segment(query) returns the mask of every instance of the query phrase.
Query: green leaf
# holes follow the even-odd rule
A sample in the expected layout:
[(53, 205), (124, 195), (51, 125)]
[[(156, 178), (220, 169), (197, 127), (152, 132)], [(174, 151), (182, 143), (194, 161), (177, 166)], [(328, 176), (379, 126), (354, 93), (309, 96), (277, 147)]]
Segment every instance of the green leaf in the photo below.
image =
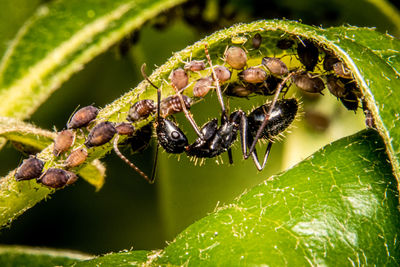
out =
[(148, 256), (152, 253), (148, 251), (124, 251), (122, 252), (114, 253), (110, 253), (100, 257), (91, 260), (85, 261), (76, 262), (73, 266), (81, 267), (88, 266), (116, 266), (120, 267), (125, 266), (137, 266), (141, 264), (145, 264), (148, 260)]
[[(142, 262), (155, 265), (218, 266), (254, 265), (287, 266), (323, 265), (332, 266), (363, 265), (394, 266), (400, 263), (399, 234), (400, 214), (398, 208), (398, 198), (397, 183), (385, 152), (385, 146), (377, 132), (373, 130), (367, 130), (328, 145), (310, 157), (286, 172), (277, 176), (272, 176), (263, 183), (246, 192), (231, 204), (219, 208), (214, 212), (190, 226), (162, 251), (158, 251), (148, 255)], [(80, 263), (85, 266), (94, 266), (101, 263), (108, 264), (108, 255), (100, 258)], [(136, 252), (120, 254), (120, 264), (134, 256)]]
[(68, 251), (40, 248), (34, 248), (18, 246), (0, 246), (0, 265), (4, 267), (19, 266), (28, 266), (32, 267), (39, 266), (64, 266), (69, 265), (77, 261), (87, 260), (93, 257), (91, 256), (80, 253)]
[(99, 54), (105, 51), (112, 45), (134, 30), (140, 28), (143, 23), (164, 10), (183, 2), (185, 0), (125, 0), (105, 1), (89, 0), (85, 1), (73, 0), (62, 0), (52, 2), (39, 8), (20, 30), (1, 60), (0, 65), (0, 99), (5, 99), (0, 108), (0, 116), (15, 117), (21, 119), (29, 117), (49, 96), (55, 90), (74, 73), (82, 69), (83, 65)]
[[(397, 164), (397, 156), (393, 152), (398, 144), (398, 139), (390, 139), (390, 136), (397, 134), (399, 127), (385, 127), (391, 123), (395, 123), (395, 113), (387, 112), (389, 110), (393, 111), (399, 94), (392, 94), (389, 99), (385, 99), (378, 95), (386, 91), (381, 88), (397, 88), (399, 83), (395, 69), (398, 64), (397, 60), (399, 41), (387, 35), (376, 33), (372, 29), (348, 27), (333, 28), (326, 30), (301, 24), (293, 21), (259, 21), (248, 24), (241, 24), (215, 33), (175, 54), (163, 65), (153, 72), (150, 78), (153, 82), (162, 87), (164, 98), (174, 92), (167, 81), (170, 73), (173, 69), (184, 66), (182, 62), (191, 57), (195, 59), (204, 59), (204, 43), (208, 44), (211, 57), (214, 64), (223, 64), (221, 57), (227, 45), (231, 45), (231, 36), (245, 36), (250, 38), (256, 33), (260, 33), (264, 40), (259, 52), (251, 49), (251, 42), (247, 42), (244, 46), (248, 48), (250, 61), (248, 65), (258, 65), (264, 55), (280, 55), (275, 43), (284, 36), (290, 35), (313, 40), (323, 48), (331, 51), (344, 61), (353, 72), (355, 80), (360, 87), (372, 111), (381, 136), (383, 136), (392, 163)], [(127, 112), (132, 104), (141, 99), (156, 99), (156, 90), (148, 86), (147, 82), (142, 82), (133, 90), (127, 93), (100, 111), (99, 118), (115, 122), (123, 121), (125, 117), (120, 114)], [(103, 156), (112, 149), (111, 143), (101, 147), (89, 149), (89, 161)], [(46, 168), (59, 164), (59, 160), (52, 155), (51, 147), (47, 147), (39, 156), (47, 162)], [(32, 194), (28, 191), (36, 191), (35, 187), (21, 185), (20, 191), (27, 195)], [(203, 73), (190, 75), (193, 81), (201, 75), (210, 75), (206, 69)], [(82, 145), (85, 140), (81, 136), (75, 143), (75, 147)], [(150, 121), (144, 121), (134, 125), (137, 129)], [(369, 42), (364, 38), (374, 36), (373, 42)], [(378, 100), (384, 99), (376, 105), (372, 102), (374, 98)], [(385, 165), (385, 172), (390, 173), (389, 165)], [(319, 173), (319, 167), (315, 166), (314, 172)], [(336, 163), (335, 156), (328, 161)], [(49, 192), (43, 192), (42, 199)], [(399, 174), (397, 167), (395, 175)], [(339, 213), (348, 211), (342, 209)], [(190, 91), (184, 93), (190, 95)], [(27, 206), (22, 206), (25, 210)]]

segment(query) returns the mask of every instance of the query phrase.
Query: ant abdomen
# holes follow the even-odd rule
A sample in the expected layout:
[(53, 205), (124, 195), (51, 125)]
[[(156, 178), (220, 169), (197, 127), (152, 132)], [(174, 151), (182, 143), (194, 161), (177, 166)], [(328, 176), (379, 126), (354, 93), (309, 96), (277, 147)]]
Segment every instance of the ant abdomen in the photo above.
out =
[[(289, 127), (295, 118), (298, 110), (298, 103), (296, 99), (292, 98), (290, 99), (286, 99), (278, 100), (272, 110), (269, 118), (263, 131), (262, 138), (270, 139), (279, 134)], [(252, 134), (254, 136), (264, 121), (267, 113), (270, 107), (271, 103), (269, 103), (261, 106), (252, 111), (248, 116), (248, 120), (249, 130)]]

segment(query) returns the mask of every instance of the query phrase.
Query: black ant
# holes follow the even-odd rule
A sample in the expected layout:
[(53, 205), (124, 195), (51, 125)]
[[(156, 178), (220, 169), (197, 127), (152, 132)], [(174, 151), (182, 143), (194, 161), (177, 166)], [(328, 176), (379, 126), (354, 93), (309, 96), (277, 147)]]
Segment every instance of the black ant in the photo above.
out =
[[(288, 75), (279, 85), (273, 102), (263, 105), (252, 112), (247, 116), (243, 111), (239, 110), (232, 113), (228, 117), (223, 103), (221, 89), (213, 71), (213, 78), (216, 83), (217, 94), (221, 97), (220, 103), (222, 111), (221, 118), (221, 124), (219, 127), (216, 119), (210, 120), (200, 130), (192, 117), (182, 103), (182, 109), (198, 136), (194, 144), (188, 145), (188, 141), (185, 135), (174, 122), (161, 118), (159, 112), (157, 115), (157, 125), (156, 130), (159, 143), (168, 153), (181, 153), (185, 151), (187, 155), (202, 158), (211, 158), (219, 155), (229, 150), (234, 141), (235, 141), (239, 130), (241, 134), (241, 143), (243, 155), (246, 159), (251, 155), (258, 169), (261, 170), (265, 167), (272, 144), (271, 140), (269, 144), (262, 164), (259, 163), (255, 148), (257, 141), (262, 138), (269, 139), (285, 130), (293, 121), (297, 113), (298, 105), (296, 99), (289, 99), (277, 100), (278, 95), (286, 82), (292, 75)], [(150, 81), (142, 68), (142, 73), (145, 78), (152, 86), (156, 88), (159, 100), (161, 94), (160, 89)], [(183, 99), (178, 88), (171, 84), (183, 104)], [(206, 53), (211, 69), (213, 70), (208, 53), (206, 45)]]

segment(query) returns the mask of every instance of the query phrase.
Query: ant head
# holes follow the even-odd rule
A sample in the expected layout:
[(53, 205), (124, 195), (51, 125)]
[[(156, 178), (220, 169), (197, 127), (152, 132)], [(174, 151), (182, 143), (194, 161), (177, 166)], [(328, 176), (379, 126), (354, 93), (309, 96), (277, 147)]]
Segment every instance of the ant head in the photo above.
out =
[(167, 153), (178, 154), (183, 153), (188, 145), (188, 141), (185, 135), (177, 125), (173, 122), (167, 119), (163, 118), (159, 118), (158, 121), (157, 128), (156, 128), (158, 140), (161, 146), (165, 149)]

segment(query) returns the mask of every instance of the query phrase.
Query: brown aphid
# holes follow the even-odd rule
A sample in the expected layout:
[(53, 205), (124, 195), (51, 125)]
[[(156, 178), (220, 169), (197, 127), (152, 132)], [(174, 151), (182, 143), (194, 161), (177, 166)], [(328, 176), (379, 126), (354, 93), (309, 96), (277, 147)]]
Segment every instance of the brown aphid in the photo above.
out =
[(297, 52), (300, 62), (305, 66), (307, 71), (313, 71), (318, 62), (319, 58), (319, 50), (318, 48), (312, 41), (308, 40), (303, 40), (302, 42), (298, 43)]
[(75, 133), (71, 130), (64, 130), (60, 132), (59, 132), (54, 142), (53, 154), (56, 156), (58, 156), (62, 153), (66, 152), (73, 144), (75, 137)]
[(88, 152), (83, 148), (79, 148), (75, 150), (71, 152), (71, 153), (67, 158), (65, 161), (65, 164), (66, 168), (72, 168), (80, 165), (85, 162), (86, 159), (88, 155)]
[(169, 78), (170, 79), (172, 84), (174, 84), (177, 89), (180, 90), (184, 88), (188, 85), (189, 78), (188, 75), (184, 69), (180, 68), (173, 70), (170, 75)]
[(68, 121), (67, 128), (70, 129), (74, 129), (83, 127), (87, 126), (90, 122), (94, 120), (98, 114), (99, 110), (96, 107), (92, 106), (87, 106), (80, 109), (74, 114), (69, 122)]
[(376, 128), (375, 120), (374, 119), (371, 111), (368, 109), (367, 104), (365, 100), (362, 100), (362, 108), (365, 115), (365, 123), (368, 128)]
[(205, 68), (205, 64), (204, 60), (192, 60), (184, 65), (184, 70), (187, 71), (189, 70), (193, 72), (200, 71), (204, 70)]
[(345, 85), (341, 79), (332, 74), (326, 76), (327, 80), (327, 87), (331, 94), (339, 98), (345, 97), (346, 93)]
[(33, 156), (28, 157), (30, 158), (24, 160), (20, 166), (18, 168), (14, 176), (15, 176), (16, 181), (28, 180), (40, 177), (42, 173), (42, 170), (44, 166), (44, 162)]
[(44, 174), (37, 179), (37, 182), (49, 187), (54, 188), (60, 188), (65, 186), (71, 184), (77, 180), (77, 175), (72, 172), (67, 171), (62, 169), (54, 168), (49, 168)]
[(276, 90), (278, 86), (282, 81), (282, 79), (273, 75), (269, 75), (265, 81), (262, 86), (256, 88), (258, 89), (254, 92), (257, 94), (264, 95), (271, 95), (275, 94)]
[(258, 33), (256, 33), (253, 37), (252, 41), (252, 45), (254, 49), (258, 49), (261, 46), (262, 42), (262, 36)]
[(131, 107), (128, 112), (127, 120), (131, 122), (135, 122), (141, 120), (146, 119), (148, 116), (156, 111), (156, 108), (153, 100), (145, 99), (137, 102), (133, 105)]
[(351, 110), (356, 112), (359, 106), (359, 101), (357, 96), (355, 92), (353, 91), (348, 91), (345, 97), (339, 98), (342, 103), (345, 107), (346, 109)]
[(228, 68), (225, 67), (220, 65), (218, 65), (214, 67), (214, 70), (216, 77), (220, 83), (223, 83), (227, 81), (231, 78), (231, 73)]
[(284, 75), (288, 73), (288, 69), (285, 63), (278, 58), (272, 57), (265, 57), (262, 59), (262, 63), (272, 74), (282, 76), (280, 75)]
[(225, 56), (225, 62), (230, 65), (233, 69), (243, 69), (247, 64), (247, 55), (245, 51), (242, 48), (234, 46), (230, 46), (225, 53), (224, 58)]
[(291, 39), (281, 39), (277, 42), (276, 46), (280, 49), (285, 50), (289, 49), (294, 45), (294, 41)]
[(131, 123), (122, 122), (122, 123), (117, 124), (115, 127), (116, 130), (119, 135), (125, 135), (130, 136), (134, 133), (135, 129)]
[(342, 78), (347, 79), (352, 79), (352, 74), (350, 70), (341, 62), (336, 62), (338, 63), (333, 64), (333, 69), (336, 75), (337, 75)]
[(197, 80), (193, 88), (193, 95), (196, 97), (204, 97), (209, 92), (212, 87), (213, 80), (212, 77), (208, 76), (208, 77), (201, 78)]
[(107, 122), (102, 122), (96, 125), (90, 132), (87, 139), (84, 144), (89, 148), (91, 147), (100, 146), (108, 142), (113, 138), (117, 131), (116, 130), (113, 124), (113, 123), (106, 121)]
[(333, 65), (338, 62), (340, 62), (340, 60), (335, 56), (329, 53), (326, 53), (324, 58), (323, 65), (324, 70), (329, 71), (333, 70)]
[(312, 78), (307, 74), (300, 74), (292, 76), (292, 79), (296, 86), (302, 90), (309, 93), (321, 93), (325, 86), (324, 83), (321, 78), (317, 77)]
[(243, 71), (242, 71), (238, 74), (239, 78), (246, 82), (254, 84), (259, 83), (261, 83), (265, 81), (267, 77), (267, 74), (263, 69), (255, 67), (251, 67), (247, 69)]
[[(166, 98), (161, 101), (160, 106), (160, 114), (162, 117), (166, 117), (176, 113), (182, 112), (183, 111), (181, 103), (179, 98), (177, 95), (173, 95)], [(187, 109), (190, 109), (192, 103), (192, 99), (186, 95), (182, 95), (185, 105)]]
[(256, 90), (256, 86), (251, 84), (244, 85), (239, 83), (234, 83), (236, 84), (230, 84), (224, 92), (224, 94), (228, 96), (241, 97), (247, 97), (251, 94)]

